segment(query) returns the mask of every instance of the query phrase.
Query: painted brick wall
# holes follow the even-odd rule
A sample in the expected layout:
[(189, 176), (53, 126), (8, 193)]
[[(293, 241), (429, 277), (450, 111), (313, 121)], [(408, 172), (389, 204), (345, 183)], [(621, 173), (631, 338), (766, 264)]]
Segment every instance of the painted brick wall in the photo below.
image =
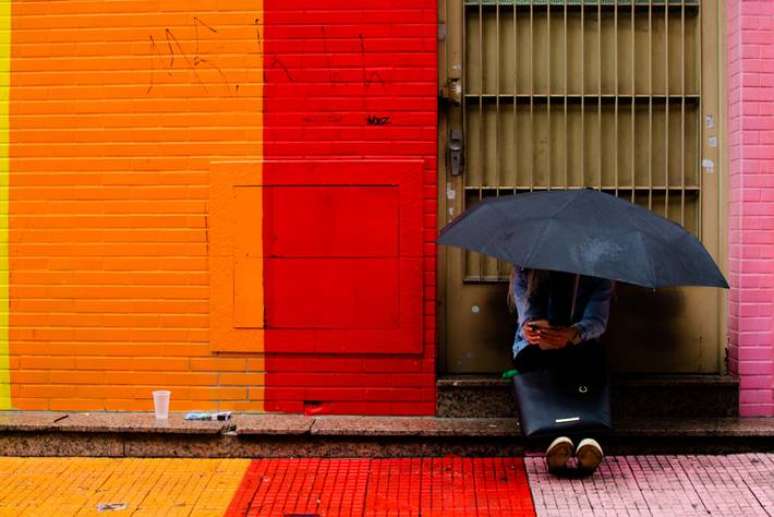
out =
[[(104, 2), (65, 0), (58, 2), (13, 2), (10, 118), (10, 354), (12, 406), (19, 409), (150, 409), (150, 389), (164, 386), (173, 390), (173, 410), (202, 408), (352, 413), (429, 414), (434, 411), (436, 132), (436, 8), (434, 0), (375, 0), (356, 4), (343, 0), (302, 1), (256, 0), (127, 0)], [(209, 344), (208, 201), (212, 161), (316, 158), (358, 160), (423, 159), (423, 347), (419, 353), (366, 355), (356, 348), (338, 354), (267, 352), (215, 354)]]
[(220, 358), (211, 356), (207, 343), (208, 288), (205, 221), (209, 163), (213, 157), (257, 156), (259, 143), (260, 73), (255, 37), (255, 1), (193, 2), (153, 1), (88, 2), (67, 0), (60, 2), (13, 2), (11, 105), (11, 242), (10, 333), (12, 405), (22, 409), (149, 409), (152, 387), (172, 388), (175, 408), (261, 408), (248, 397), (248, 388), (263, 385), (263, 357)]
[(433, 414), (435, 402), (435, 281), (436, 193), (436, 46), (436, 4), (434, 0), (372, 0), (365, 2), (326, 0), (315, 2), (312, 9), (303, 0), (265, 0), (265, 23), (267, 84), (265, 117), (264, 154), (267, 158), (344, 159), (363, 158), (373, 160), (404, 158), (424, 159), (423, 191), (424, 287), (424, 349), (421, 354), (383, 355), (348, 353), (318, 355), (275, 352), (272, 343), (267, 341), (267, 410), (375, 414)]
[(729, 296), (729, 369), (741, 377), (740, 412), (747, 416), (759, 415), (774, 416), (774, 1), (729, 0), (727, 7), (728, 40), (728, 130), (730, 169), (729, 243), (729, 265), (731, 290)]

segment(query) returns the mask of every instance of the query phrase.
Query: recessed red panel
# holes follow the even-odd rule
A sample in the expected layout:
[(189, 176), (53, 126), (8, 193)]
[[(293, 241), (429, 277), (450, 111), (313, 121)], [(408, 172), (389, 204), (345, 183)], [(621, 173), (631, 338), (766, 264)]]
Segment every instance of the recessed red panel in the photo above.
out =
[(358, 259), (348, 258), (266, 259), (265, 264), (266, 324), (269, 329), (357, 329), (392, 330), (400, 328), (400, 308), (399, 299), (400, 269), (397, 257), (379, 259), (365, 258)]
[(263, 167), (264, 199), (264, 268), (266, 352), (305, 353), (418, 353), (422, 351), (422, 305), (423, 293), (421, 259), (422, 196), (421, 183), (422, 161), (267, 161)]
[(400, 191), (397, 185), (316, 185), (294, 186), (267, 186), (264, 190), (264, 252), (266, 257), (396, 257), (398, 253)]

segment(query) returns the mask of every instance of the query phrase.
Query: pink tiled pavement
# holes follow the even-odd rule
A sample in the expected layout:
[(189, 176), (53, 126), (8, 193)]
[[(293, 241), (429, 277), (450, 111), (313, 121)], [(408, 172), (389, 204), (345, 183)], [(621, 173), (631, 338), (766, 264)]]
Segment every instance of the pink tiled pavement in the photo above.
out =
[(539, 457), (527, 457), (525, 461), (537, 516), (671, 516), (700, 516), (715, 515), (739, 517), (756, 516), (774, 516), (774, 454), (743, 454), (722, 456), (627, 456), (606, 458), (594, 476), (581, 479), (559, 479), (547, 473), (543, 460)]

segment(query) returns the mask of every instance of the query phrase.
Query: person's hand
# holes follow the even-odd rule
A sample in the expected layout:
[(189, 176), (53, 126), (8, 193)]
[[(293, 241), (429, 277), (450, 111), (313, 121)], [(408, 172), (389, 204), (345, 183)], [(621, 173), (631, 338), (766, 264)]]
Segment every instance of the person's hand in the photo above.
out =
[(568, 327), (548, 327), (539, 331), (541, 349), (559, 349), (568, 345), (577, 336), (578, 330), (574, 327), (570, 326)]
[(526, 341), (531, 345), (539, 345), (541, 340), (541, 331), (551, 327), (547, 319), (536, 319), (534, 320), (530, 320), (525, 323), (522, 330)]

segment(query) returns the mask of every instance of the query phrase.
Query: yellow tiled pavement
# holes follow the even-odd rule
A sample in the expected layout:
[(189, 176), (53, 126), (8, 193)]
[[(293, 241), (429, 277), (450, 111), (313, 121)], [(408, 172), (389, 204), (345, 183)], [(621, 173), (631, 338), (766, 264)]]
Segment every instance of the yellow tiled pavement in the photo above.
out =
[[(241, 481), (250, 461), (241, 459), (56, 458), (6, 458), (0, 460), (0, 516), (23, 515), (35, 516), (104, 515), (186, 515), (201, 516), (224, 515)], [(127, 503), (126, 510), (100, 513), (97, 508), (100, 503)]]

